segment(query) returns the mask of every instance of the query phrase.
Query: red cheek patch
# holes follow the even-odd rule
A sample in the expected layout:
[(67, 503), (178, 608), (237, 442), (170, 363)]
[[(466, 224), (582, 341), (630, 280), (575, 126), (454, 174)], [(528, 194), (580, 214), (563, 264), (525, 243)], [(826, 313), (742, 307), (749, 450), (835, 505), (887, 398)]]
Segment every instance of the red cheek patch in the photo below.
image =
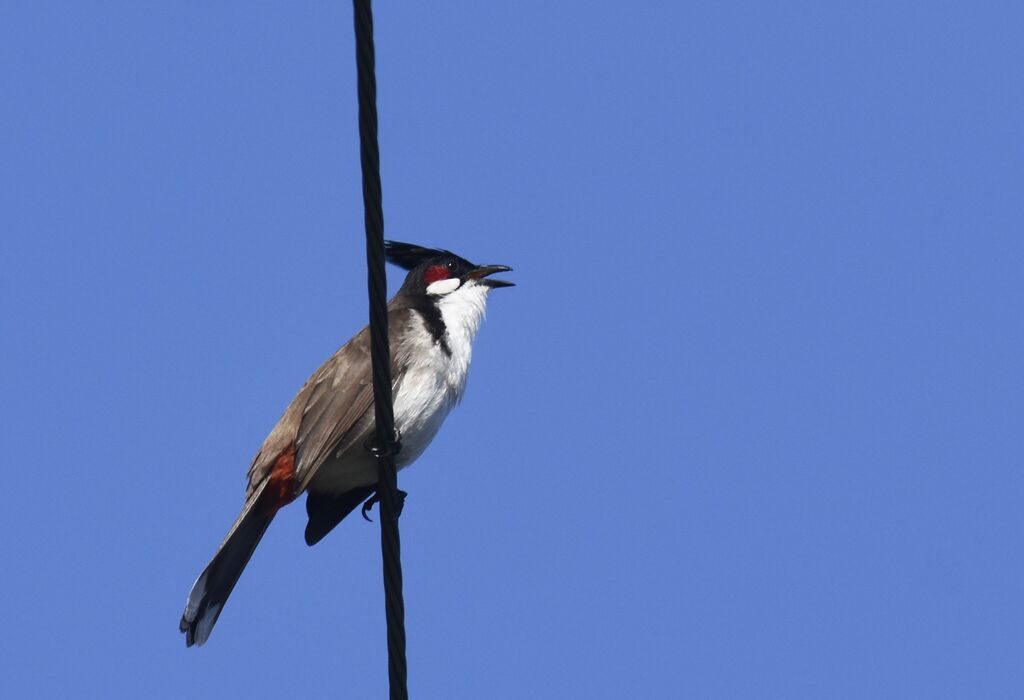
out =
[(446, 279), (450, 276), (448, 271), (444, 265), (434, 265), (426, 269), (423, 274), (424, 283), (428, 286), (434, 282)]

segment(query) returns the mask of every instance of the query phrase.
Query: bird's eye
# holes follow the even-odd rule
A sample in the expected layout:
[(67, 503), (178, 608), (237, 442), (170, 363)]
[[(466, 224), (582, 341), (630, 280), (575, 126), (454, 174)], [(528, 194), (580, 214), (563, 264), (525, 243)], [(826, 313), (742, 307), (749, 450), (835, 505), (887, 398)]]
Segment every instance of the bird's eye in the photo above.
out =
[(458, 265), (457, 261), (453, 260), (449, 260), (446, 266), (449, 271), (454, 271), (457, 269)]

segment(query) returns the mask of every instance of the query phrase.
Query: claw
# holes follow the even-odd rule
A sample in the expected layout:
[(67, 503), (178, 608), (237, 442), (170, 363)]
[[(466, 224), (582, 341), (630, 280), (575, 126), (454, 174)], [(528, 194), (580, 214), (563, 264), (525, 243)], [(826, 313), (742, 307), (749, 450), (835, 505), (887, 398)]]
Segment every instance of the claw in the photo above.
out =
[(368, 513), (372, 508), (375, 503), (379, 502), (379, 498), (376, 492), (362, 505), (361, 511), (362, 517), (368, 522), (373, 522)]
[[(369, 516), (369, 513), (373, 506), (381, 500), (376, 492), (362, 505), (361, 512), (362, 517), (368, 522), (374, 522)], [(404, 507), (404, 503), (408, 493), (399, 489), (397, 492), (396, 511), (395, 515), (396, 519), (401, 516)]]

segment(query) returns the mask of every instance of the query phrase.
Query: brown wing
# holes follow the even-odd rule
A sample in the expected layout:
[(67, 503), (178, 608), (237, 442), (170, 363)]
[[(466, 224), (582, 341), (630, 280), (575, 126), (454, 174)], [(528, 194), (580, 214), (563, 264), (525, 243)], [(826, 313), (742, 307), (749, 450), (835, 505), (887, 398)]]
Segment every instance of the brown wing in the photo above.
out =
[(296, 441), (297, 451), (295, 482), (303, 489), (320, 465), (334, 452), (373, 405), (373, 396), (368, 332), (365, 328), (328, 361), (314, 379), (314, 385), (304, 410)]
[[(268, 476), (278, 455), (294, 443), (296, 449), (294, 480), (298, 492), (302, 491), (319, 467), (344, 441), (359, 438), (351, 432), (372, 408), (373, 398), (371, 364), (368, 329), (364, 328), (321, 366), (302, 387), (255, 457), (249, 471), (249, 489), (250, 493)], [(391, 309), (389, 331), (393, 338), (408, 319), (409, 310)], [(403, 362), (392, 353), (392, 375), (396, 375)], [(359, 432), (368, 428), (364, 423)]]

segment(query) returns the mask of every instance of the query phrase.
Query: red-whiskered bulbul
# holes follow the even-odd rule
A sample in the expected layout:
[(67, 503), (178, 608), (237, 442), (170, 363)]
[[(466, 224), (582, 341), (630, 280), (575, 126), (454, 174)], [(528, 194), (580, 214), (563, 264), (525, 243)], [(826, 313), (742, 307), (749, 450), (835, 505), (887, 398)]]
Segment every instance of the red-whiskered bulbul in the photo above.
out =
[[(308, 521), (304, 535), (308, 546), (317, 543), (356, 507), (374, 495), (377, 478), (377, 460), (367, 448), (375, 433), (369, 330), (365, 327), (321, 366), (301, 388), (255, 456), (249, 469), (246, 503), (220, 547), (191, 590), (180, 624), (188, 646), (206, 642), (230, 593), (277, 511), (305, 492)], [(396, 242), (386, 242), (387, 260), (409, 271), (403, 285), (387, 305), (395, 423), (402, 445), (394, 461), (399, 469), (410, 464), (423, 452), (464, 392), (474, 338), (483, 319), (489, 290), (514, 285), (489, 276), (512, 269), (502, 265), (476, 265), (449, 251)]]

